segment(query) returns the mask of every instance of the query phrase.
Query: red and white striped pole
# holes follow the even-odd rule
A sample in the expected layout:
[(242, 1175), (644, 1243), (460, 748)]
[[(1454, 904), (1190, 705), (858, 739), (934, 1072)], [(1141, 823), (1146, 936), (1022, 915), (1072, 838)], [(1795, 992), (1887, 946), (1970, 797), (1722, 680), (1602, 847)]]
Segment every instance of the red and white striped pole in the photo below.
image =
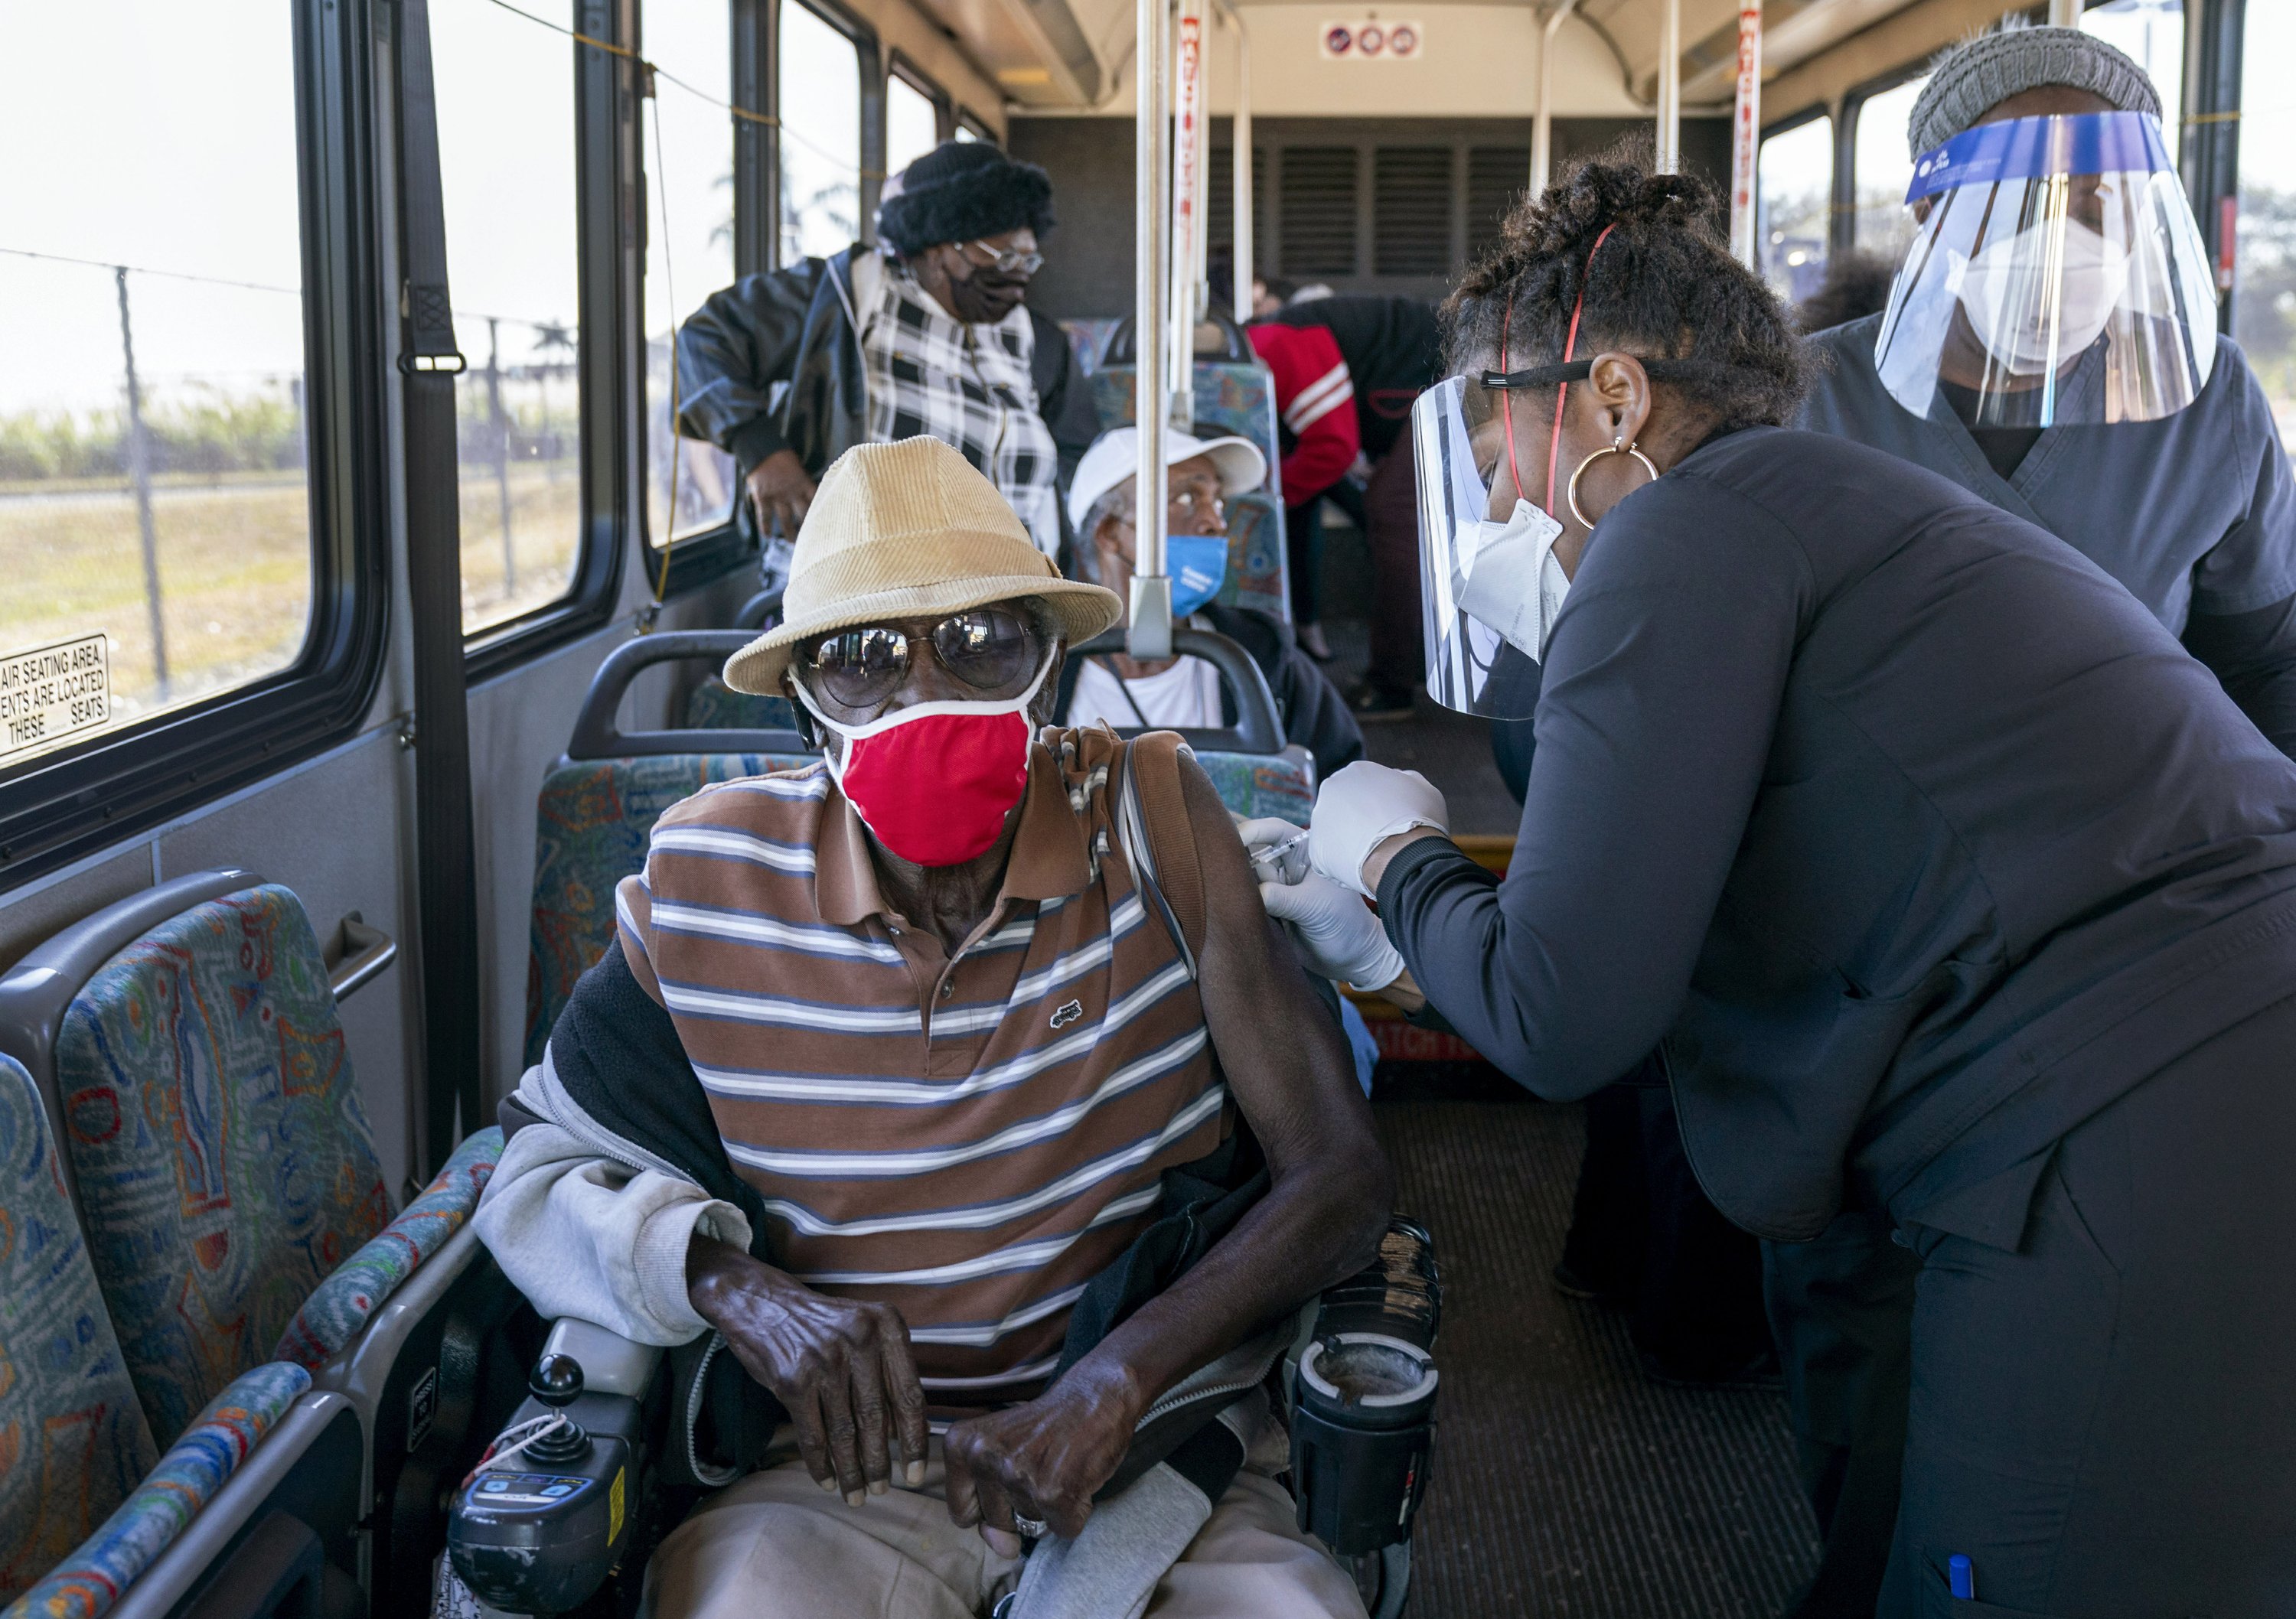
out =
[(1730, 236), (1732, 253), (1751, 267), (1759, 269), (1756, 188), (1760, 118), (1761, 37), (1761, 0), (1740, 0), (1737, 76), (1734, 123)]

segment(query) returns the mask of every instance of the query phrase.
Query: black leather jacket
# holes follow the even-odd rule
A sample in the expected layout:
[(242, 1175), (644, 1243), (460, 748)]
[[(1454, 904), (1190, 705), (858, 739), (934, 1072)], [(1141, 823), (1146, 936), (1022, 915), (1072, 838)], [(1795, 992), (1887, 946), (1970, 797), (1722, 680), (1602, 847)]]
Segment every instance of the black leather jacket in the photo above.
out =
[[(840, 454), (865, 439), (865, 373), (851, 310), (853, 259), (868, 249), (857, 245), (827, 259), (808, 258), (783, 269), (746, 276), (712, 296), (680, 328), (677, 339), (680, 431), (709, 441), (734, 457), (744, 474), (779, 449), (791, 449), (816, 480)], [(1060, 326), (1031, 308), (1035, 336), (1032, 373), (1041, 414), (1056, 445), (1062, 505), (1076, 464), (1100, 430), (1089, 386)], [(745, 499), (737, 519), (746, 531), (755, 521)]]

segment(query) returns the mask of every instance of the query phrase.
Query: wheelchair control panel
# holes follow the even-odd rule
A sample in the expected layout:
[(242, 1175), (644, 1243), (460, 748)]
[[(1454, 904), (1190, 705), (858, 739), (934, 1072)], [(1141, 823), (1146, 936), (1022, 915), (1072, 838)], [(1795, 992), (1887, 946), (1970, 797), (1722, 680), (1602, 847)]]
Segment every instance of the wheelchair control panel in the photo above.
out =
[(631, 1367), (610, 1366), (603, 1378), (586, 1378), (583, 1363), (564, 1347), (565, 1332), (555, 1332), (529, 1381), (529, 1395), (472, 1475), (454, 1492), (447, 1545), (453, 1574), (484, 1608), (500, 1614), (541, 1615), (570, 1613), (594, 1596), (630, 1548), (645, 1484), (644, 1389), (659, 1353), (591, 1329), (608, 1358), (635, 1358)]

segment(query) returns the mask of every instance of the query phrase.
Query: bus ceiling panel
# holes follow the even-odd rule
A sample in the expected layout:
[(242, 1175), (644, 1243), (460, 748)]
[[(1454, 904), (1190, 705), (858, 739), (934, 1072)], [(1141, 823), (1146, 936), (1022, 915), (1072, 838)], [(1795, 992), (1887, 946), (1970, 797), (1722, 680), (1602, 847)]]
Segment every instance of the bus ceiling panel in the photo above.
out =
[[(1915, 0), (1763, 0), (1762, 63), (1766, 78), (1773, 78), (1872, 26), (1911, 8)], [(1685, 49), (1683, 93), (1685, 102), (1723, 102), (1734, 95), (1736, 72), (1737, 28), (1734, 12), (1719, 25), (1703, 35), (1691, 29), (1685, 18), (1685, 35), (1693, 41)]]
[(1767, 30), (1762, 115), (1765, 125), (1788, 120), (1814, 109), (1833, 106), (1849, 95), (1923, 63), (1939, 50), (1997, 23), (2006, 14), (2031, 12), (2031, 7), (2008, 0), (1917, 0), (1882, 8), (1887, 14), (1851, 33), (1835, 34), (1788, 66), (1770, 54)]
[(948, 30), (1008, 101), (1024, 105), (1077, 106), (1098, 102), (1109, 78), (1085, 23), (1068, 0), (914, 0), (919, 9)]

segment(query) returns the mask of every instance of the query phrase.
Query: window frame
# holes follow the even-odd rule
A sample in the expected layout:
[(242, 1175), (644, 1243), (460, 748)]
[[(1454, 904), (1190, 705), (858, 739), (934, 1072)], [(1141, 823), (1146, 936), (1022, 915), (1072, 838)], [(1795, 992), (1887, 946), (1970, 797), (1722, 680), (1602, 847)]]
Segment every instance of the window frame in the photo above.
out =
[(304, 648), (289, 668), (182, 708), (99, 735), (0, 773), (0, 893), (251, 784), (357, 734), (372, 709), (383, 667), (390, 597), (388, 388), (383, 310), (391, 303), (378, 284), (378, 206), (373, 183), (377, 133), (368, 88), (373, 82), (373, 21), (366, 4), (299, 0), (291, 7), (304, 329), (308, 491), (312, 546), (311, 621)]
[(1824, 235), (1828, 264), (1837, 251), (1836, 236), (1841, 212), (1844, 165), (1843, 128), (1853, 126), (1830, 104), (1820, 102), (1759, 129), (1757, 138), (1754, 165), (1753, 200), (1759, 257), (1761, 209), (1760, 158), (1763, 147), (1771, 140), (1824, 119), (1830, 124), (1826, 230)]
[[(648, 487), (636, 515), (636, 548), (649, 595), (658, 588), (662, 601), (703, 587), (756, 560), (759, 544), (743, 535), (737, 519), (742, 493), (735, 491), (735, 511), (716, 526), (657, 542), (652, 528), (652, 497)], [(773, 126), (731, 119), (734, 146), (734, 236), (736, 278), (774, 267), (770, 249), (777, 241), (779, 151)], [(767, 117), (777, 116), (778, 0), (727, 0), (730, 79), (734, 104)], [(651, 469), (651, 413), (645, 400), (644, 249), (654, 220), (650, 216), (639, 231), (635, 330), (627, 344), (638, 393), (635, 435), (640, 466)], [(636, 191), (645, 205), (652, 205), (652, 172), (642, 120), (636, 134)], [(753, 228), (750, 221), (762, 214), (765, 225)], [(643, 4), (640, 0), (639, 37), (643, 42)], [(769, 251), (762, 262), (756, 258), (761, 245)]]
[[(578, 353), (577, 379), (581, 502), (578, 552), (567, 591), (547, 604), (464, 636), (466, 679), (477, 682), (602, 628), (617, 613), (631, 533), (629, 469), (634, 431), (625, 398), (633, 376), (643, 379), (643, 322), (625, 318), (640, 272), (634, 257), (643, 250), (643, 235), (622, 230), (624, 206), (638, 206), (638, 108), (634, 65), (624, 58), (581, 43), (570, 43), (575, 77), (576, 217)], [(636, 0), (579, 0), (578, 29), (592, 37), (621, 44), (636, 33)], [(450, 285), (455, 246), (450, 233), (447, 245)]]
[[(955, 122), (955, 99), (898, 46), (885, 52), (885, 100), (889, 116), (891, 82), (897, 78), (931, 102), (935, 112), (935, 144), (952, 139)], [(888, 122), (887, 147), (890, 143), (890, 127)]]
[(955, 138), (956, 130), (960, 127), (969, 130), (976, 139), (994, 146), (1001, 146), (1002, 143), (984, 120), (962, 102), (954, 102), (949, 138)]
[(1857, 251), (1857, 144), (1868, 102), (1929, 73), (1934, 59), (1934, 53), (1920, 57), (1853, 86), (1843, 97), (1835, 132), (1835, 171), (1833, 192), (1836, 222), (1829, 233), (1830, 252)]

